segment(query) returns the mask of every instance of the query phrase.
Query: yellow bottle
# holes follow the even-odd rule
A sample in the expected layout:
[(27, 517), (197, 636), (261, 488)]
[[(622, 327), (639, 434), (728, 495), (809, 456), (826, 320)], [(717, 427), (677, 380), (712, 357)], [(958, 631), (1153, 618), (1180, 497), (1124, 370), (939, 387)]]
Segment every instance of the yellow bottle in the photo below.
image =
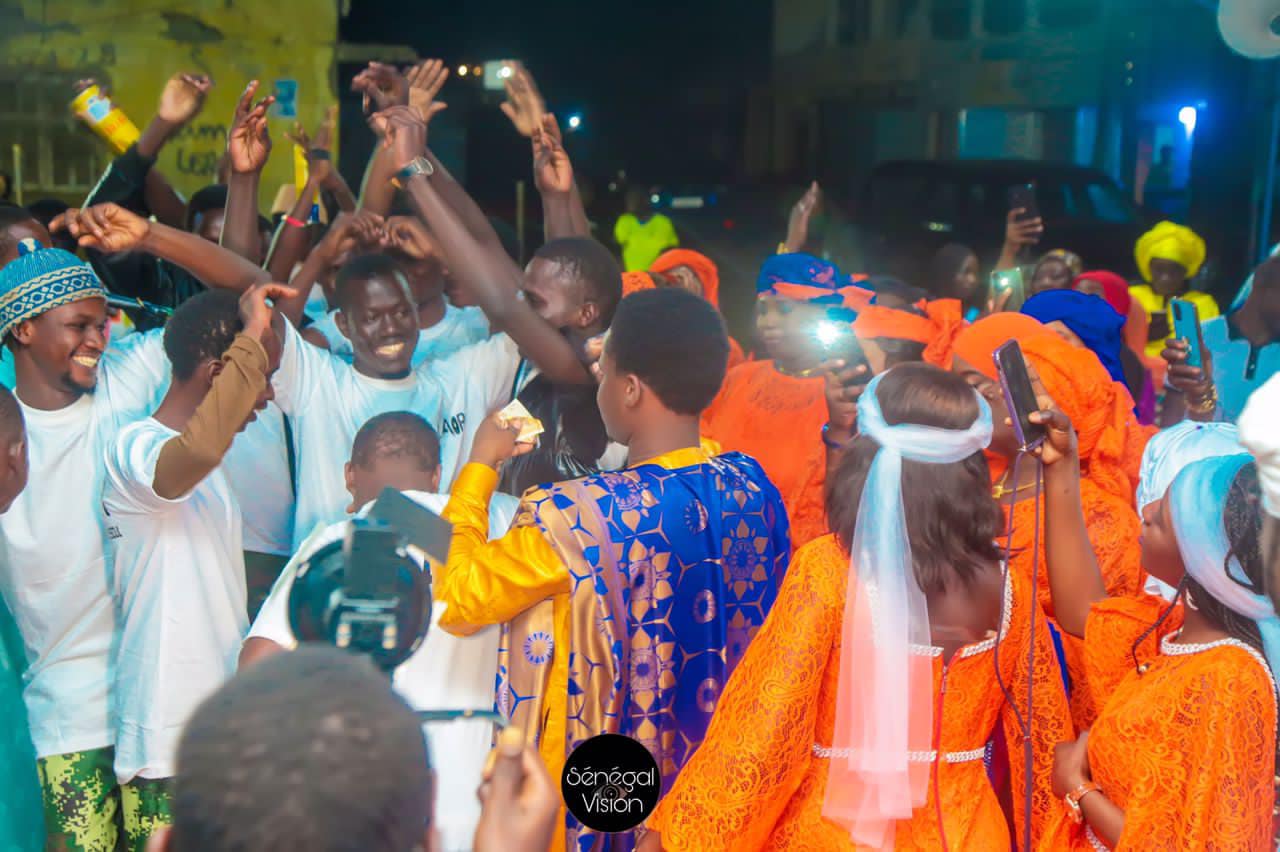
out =
[(71, 110), (87, 124), (114, 149), (115, 153), (122, 154), (139, 138), (140, 134), (133, 122), (101, 92), (97, 85), (92, 85), (80, 93), (71, 103)]
[[(307, 153), (302, 147), (295, 144), (293, 147), (294, 159), (295, 187), (300, 194), (304, 190), (309, 176), (309, 167), (307, 157)], [(309, 216), (309, 221), (324, 221), (323, 212), (318, 190), (312, 200), (311, 210)]]

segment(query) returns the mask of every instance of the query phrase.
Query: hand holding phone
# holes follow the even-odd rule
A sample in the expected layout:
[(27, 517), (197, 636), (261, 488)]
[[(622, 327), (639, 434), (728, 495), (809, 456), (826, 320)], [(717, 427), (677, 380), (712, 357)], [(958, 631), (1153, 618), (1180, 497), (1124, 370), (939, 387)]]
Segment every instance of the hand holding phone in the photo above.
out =
[(1019, 222), (1029, 222), (1041, 218), (1036, 195), (1036, 186), (1034, 182), (1016, 185), (1009, 188), (1007, 195), (1009, 210), (1014, 211), (1020, 211), (1015, 220)]
[(990, 276), (989, 313), (1018, 311), (1026, 301), (1026, 288), (1024, 272), (1022, 266), (993, 271)]
[(1187, 352), (1184, 363), (1189, 366), (1198, 368), (1203, 366), (1201, 329), (1196, 308), (1193, 302), (1181, 299), (1173, 299), (1170, 303), (1170, 310), (1173, 320), (1173, 336), (1186, 342)]
[(1003, 394), (1016, 437), (1022, 450), (1031, 450), (1043, 442), (1046, 435), (1046, 425), (1031, 416), (1040, 410), (1036, 395), (1021, 348), (1016, 340), (1010, 340), (997, 349), (993, 357)]

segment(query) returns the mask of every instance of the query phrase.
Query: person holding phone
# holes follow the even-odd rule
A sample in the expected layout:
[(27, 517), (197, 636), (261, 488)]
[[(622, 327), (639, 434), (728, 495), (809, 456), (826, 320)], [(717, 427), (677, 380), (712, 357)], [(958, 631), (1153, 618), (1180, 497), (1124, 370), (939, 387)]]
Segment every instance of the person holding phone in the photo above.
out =
[(1200, 421), (1217, 420), (1233, 422), (1239, 417), (1251, 395), (1280, 371), (1280, 257), (1273, 257), (1259, 265), (1253, 274), (1253, 285), (1241, 306), (1227, 315), (1206, 320), (1200, 316), (1198, 339), (1193, 339), (1190, 331), (1169, 341), (1162, 354), (1170, 366), (1163, 422), (1176, 422), (1184, 416)]
[(1177, 590), (1174, 602), (1148, 595), (1111, 594), (1097, 563), (1080, 506), (1081, 483), (1073, 423), (1043, 394), (1037, 418), (1049, 428), (1039, 456), (1046, 469), (1047, 558), (1054, 610), (1059, 624), (1082, 648), (1084, 685), (1103, 709), (1077, 739), (1056, 746), (1052, 788), (1063, 804), (1052, 812), (1041, 849), (1090, 851), (1097, 848), (1272, 849), (1277, 764), (1275, 671), (1280, 662), (1280, 620), (1264, 589), (1259, 473), (1250, 456), (1241, 454), (1204, 458), (1183, 468), (1160, 498), (1143, 510), (1142, 567)]
[[(859, 435), (839, 460), (827, 501), (833, 532), (800, 548), (782, 586), (777, 604), (721, 695), (708, 735), (649, 821), (648, 848), (672, 852), (753, 849), (1010, 849), (1011, 835), (1036, 837), (1056, 806), (1048, 789), (1051, 742), (1072, 728), (1045, 618), (1036, 615), (1035, 593), (1020, 572), (1003, 570), (1000, 508), (987, 490), (990, 476), (983, 455), (996, 420), (993, 409), (959, 377), (925, 364), (902, 364), (873, 379), (858, 399)], [(1034, 718), (1032, 765), (1013, 759), (1013, 830), (984, 765), (985, 745), (997, 731), (1019, 743), (1027, 714)], [(862, 774), (850, 755), (871, 746), (894, 770)], [(873, 617), (901, 628), (900, 642), (873, 642), (869, 634)], [(874, 614), (858, 605), (860, 587), (873, 582), (886, 591)], [(902, 732), (897, 741), (859, 738), (857, 719), (865, 730)], [(1034, 792), (1029, 814), (1022, 793), (1027, 772)], [(1035, 644), (1034, 668), (1029, 667), (1027, 650)], [(1028, 680), (1034, 685), (1031, 707), (1027, 706)]]
[(1210, 294), (1191, 289), (1189, 281), (1198, 274), (1206, 258), (1206, 247), (1203, 239), (1189, 228), (1167, 221), (1158, 224), (1139, 239), (1135, 247), (1135, 258), (1138, 269), (1145, 283), (1130, 287), (1131, 296), (1143, 306), (1150, 319), (1146, 355), (1159, 358), (1172, 331), (1171, 319), (1168, 313), (1170, 299), (1181, 298), (1194, 304), (1202, 323), (1219, 315), (1218, 305)]
[(824, 395), (823, 363), (843, 357), (853, 365), (853, 354), (832, 352), (818, 335), (828, 322), (848, 329), (856, 314), (849, 305), (866, 306), (874, 295), (830, 263), (811, 255), (798, 253), (771, 256), (762, 266), (757, 281), (757, 332), (761, 345), (760, 358), (728, 370), (718, 394), (702, 416), (703, 435), (717, 442), (726, 451), (741, 451), (757, 460), (784, 498), (794, 541), (799, 544), (826, 533), (826, 522), (820, 499), (813, 499), (811, 458), (822, 450), (821, 432), (828, 419)]
[[(1141, 526), (1133, 504), (1141, 457), (1149, 433), (1134, 419), (1132, 397), (1110, 377), (1092, 352), (1074, 347), (1031, 317), (1019, 314), (997, 314), (974, 323), (957, 337), (952, 368), (980, 391), (993, 408), (995, 428), (987, 456), (992, 475), (993, 495), (1006, 513), (1011, 545), (1010, 569), (1028, 579), (1037, 572), (1039, 601), (1051, 618), (1054, 614), (1047, 573), (1043, 568), (1045, 536), (1043, 492), (1037, 501), (1036, 464), (1030, 457), (1018, 460), (1020, 445), (1011, 423), (994, 360), (995, 351), (1012, 339), (1019, 343), (1029, 369), (1036, 371), (1058, 405), (1082, 426), (1079, 439), (1079, 454), (1082, 479), (1081, 507), (1087, 519), (1089, 540), (1093, 546), (1109, 592), (1116, 595), (1134, 595), (1142, 592), (1144, 577), (1134, 544)], [(1072, 688), (1072, 715), (1078, 725), (1089, 723), (1098, 710), (1086, 689)], [(1065, 643), (1065, 663), (1074, 685), (1082, 682), (1078, 647)]]

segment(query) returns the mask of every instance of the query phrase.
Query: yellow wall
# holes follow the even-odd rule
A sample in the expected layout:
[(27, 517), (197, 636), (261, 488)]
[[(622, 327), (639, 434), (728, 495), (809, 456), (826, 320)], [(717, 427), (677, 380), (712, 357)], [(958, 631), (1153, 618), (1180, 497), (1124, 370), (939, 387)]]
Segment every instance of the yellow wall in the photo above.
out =
[[(210, 74), (216, 84), (199, 119), (162, 151), (158, 166), (178, 189), (186, 195), (214, 181), (215, 166), (225, 147), (225, 137), (238, 98), (249, 79), (259, 79), (261, 93), (271, 92), (277, 79), (297, 80), (297, 117), (312, 130), (328, 105), (336, 102), (333, 87), (337, 16), (337, 0), (26, 0), (0, 0), (0, 65), (27, 73), (41, 69), (94, 77), (108, 82), (112, 97), (141, 130), (154, 113), (156, 101), (169, 75), (180, 70)], [(280, 184), (294, 181), (291, 145), (283, 138), (293, 119), (272, 118), (273, 151), (263, 181), (261, 204), (266, 209)]]

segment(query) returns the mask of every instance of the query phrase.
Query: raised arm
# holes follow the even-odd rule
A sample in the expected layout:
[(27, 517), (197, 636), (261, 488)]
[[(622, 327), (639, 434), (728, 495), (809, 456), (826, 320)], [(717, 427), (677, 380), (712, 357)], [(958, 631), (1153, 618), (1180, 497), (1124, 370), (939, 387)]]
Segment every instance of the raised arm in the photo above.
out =
[(157, 496), (172, 500), (187, 494), (220, 464), (236, 435), (254, 410), (268, 381), (273, 352), (277, 361), (281, 344), (272, 328), (272, 310), (265, 300), (287, 296), (290, 291), (281, 285), (265, 284), (252, 287), (241, 296), (240, 314), (244, 327), (224, 356), (222, 370), (213, 380), (211, 388), (179, 435), (166, 442), (157, 458), (153, 486)]
[(544, 214), (544, 231), (547, 239), (569, 236), (589, 236), (590, 228), (567, 154), (564, 149), (561, 131), (553, 115), (547, 112), (543, 98), (532, 76), (523, 65), (517, 64), (504, 83), (508, 100), (499, 106), (518, 133), (532, 140), (535, 182), (542, 197)]
[(270, 282), (266, 271), (233, 253), (197, 236), (157, 223), (153, 223), (114, 204), (103, 204), (92, 207), (68, 210), (51, 223), (51, 231), (66, 230), (82, 247), (110, 254), (128, 251), (141, 251), (168, 261), (184, 269), (207, 286), (242, 291), (256, 284)]
[(323, 238), (311, 251), (289, 284), (295, 293), (276, 303), (276, 313), (296, 327), (300, 324), (308, 297), (314, 285), (326, 271), (343, 263), (355, 248), (380, 246), (386, 225), (382, 218), (363, 209), (354, 214), (340, 214), (333, 222)]
[(258, 226), (258, 195), (261, 173), (271, 152), (271, 142), (267, 125), (267, 112), (275, 98), (270, 94), (254, 104), (253, 100), (258, 88), (258, 81), (254, 80), (248, 84), (237, 105), (227, 143), (227, 153), (231, 171), (228, 182), (228, 198), (220, 244), (257, 265), (263, 262), (261, 240)]
[(809, 229), (811, 218), (821, 205), (822, 195), (818, 182), (815, 180), (792, 208), (789, 215), (787, 232), (782, 248), (789, 253), (802, 252), (809, 241)]
[(1063, 631), (1082, 639), (1091, 607), (1108, 596), (1102, 573), (1089, 538), (1083, 511), (1080, 484), (1080, 465), (1076, 435), (1069, 419), (1055, 406), (1029, 364), (1041, 410), (1032, 415), (1033, 419), (1047, 426), (1047, 437), (1036, 452), (1044, 466), (1045, 501), (1044, 506), (1045, 554), (1055, 617)]
[[(567, 339), (538, 315), (523, 297), (522, 274), (498, 243), (495, 234), (493, 243), (478, 240), (464, 225), (458, 212), (445, 201), (440, 185), (453, 183), (446, 175), (424, 169), (406, 179), (405, 188), (411, 202), (440, 245), (449, 269), (482, 308), (494, 329), (505, 331), (552, 382), (567, 384), (590, 383), (590, 377), (579, 356)], [(409, 166), (425, 154), (426, 124), (410, 108), (394, 108), (378, 115), (399, 170)]]

